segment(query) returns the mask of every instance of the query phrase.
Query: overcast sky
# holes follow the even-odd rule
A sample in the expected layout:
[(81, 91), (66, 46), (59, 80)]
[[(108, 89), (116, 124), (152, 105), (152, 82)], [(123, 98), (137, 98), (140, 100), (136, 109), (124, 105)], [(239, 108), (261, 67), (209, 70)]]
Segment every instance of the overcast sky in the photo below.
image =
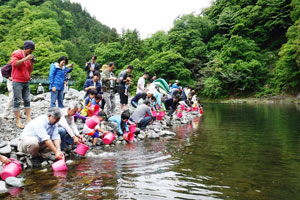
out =
[(189, 14), (193, 12), (199, 13), (202, 9), (210, 6), (212, 1), (213, 0), (71, 0), (71, 2), (79, 2), (91, 15), (96, 17), (96, 19), (107, 26), (116, 28), (119, 34), (123, 28), (128, 29), (137, 29), (143, 39), (160, 30), (168, 31), (173, 24), (174, 19), (178, 16), (184, 14)]

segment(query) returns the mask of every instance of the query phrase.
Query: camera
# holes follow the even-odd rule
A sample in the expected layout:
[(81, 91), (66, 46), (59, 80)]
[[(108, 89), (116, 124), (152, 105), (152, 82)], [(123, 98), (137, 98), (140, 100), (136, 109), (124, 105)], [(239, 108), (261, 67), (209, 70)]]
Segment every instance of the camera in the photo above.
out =
[(35, 56), (34, 55), (32, 59), (30, 59), (34, 62), (37, 62), (37, 60)]

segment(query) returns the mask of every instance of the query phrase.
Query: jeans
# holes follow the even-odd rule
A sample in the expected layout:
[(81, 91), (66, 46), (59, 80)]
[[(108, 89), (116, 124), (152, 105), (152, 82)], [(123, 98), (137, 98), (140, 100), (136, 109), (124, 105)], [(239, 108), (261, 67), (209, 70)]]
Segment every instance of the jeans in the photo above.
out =
[(64, 108), (63, 103), (63, 97), (64, 95), (63, 90), (56, 90), (55, 92), (51, 91), (51, 100), (50, 107), (56, 107), (56, 99), (58, 102), (58, 107), (60, 108)]
[(21, 102), (22, 98), (24, 102), (24, 108), (30, 108), (30, 89), (29, 82), (25, 83), (17, 82), (13, 82), (13, 86), (14, 104), (14, 111), (18, 111), (20, 107)]
[(61, 148), (63, 151), (66, 145), (70, 145), (73, 144), (73, 140), (67, 132), (65, 128), (61, 127), (58, 127), (58, 133), (60, 134), (61, 140)]
[(142, 130), (144, 130), (151, 120), (153, 118), (150, 116), (146, 116), (148, 117), (144, 117), (138, 124), (138, 127)]

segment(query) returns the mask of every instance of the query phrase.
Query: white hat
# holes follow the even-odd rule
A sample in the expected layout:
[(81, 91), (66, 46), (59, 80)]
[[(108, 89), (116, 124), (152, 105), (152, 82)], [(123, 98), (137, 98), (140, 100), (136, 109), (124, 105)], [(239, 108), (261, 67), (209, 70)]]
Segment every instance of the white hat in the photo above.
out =
[(177, 80), (174, 82), (178, 83), (180, 81)]

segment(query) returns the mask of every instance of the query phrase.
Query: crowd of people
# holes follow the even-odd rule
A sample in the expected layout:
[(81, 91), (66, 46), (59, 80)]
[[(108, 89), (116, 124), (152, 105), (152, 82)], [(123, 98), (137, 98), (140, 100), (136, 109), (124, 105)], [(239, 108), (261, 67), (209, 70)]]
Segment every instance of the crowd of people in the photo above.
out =
[[(51, 96), (48, 113), (31, 120), (30, 98), (29, 100), (30, 91), (29, 82), (30, 84), (31, 73), (34, 69), (35, 58), (32, 53), (35, 49), (35, 44), (30, 40), (24, 42), (24, 48), (21, 50), (17, 50), (12, 53), (10, 66), (11, 73), (1, 70), (3, 75), (7, 78), (7, 86), (11, 100), (7, 109), (7, 113), (12, 105), (15, 116), (16, 126), (23, 129), (18, 146), (19, 151), (30, 154), (32, 156), (34, 164), (38, 165), (41, 158), (53, 152), (57, 159), (61, 159), (66, 148), (72, 146), (76, 145), (84, 140), (83, 135), (88, 135), (92, 137), (92, 148), (97, 145), (97, 139), (101, 136), (111, 132), (116, 135), (120, 136), (129, 131), (127, 126), (134, 124), (142, 130), (157, 119), (153, 115), (153, 111), (165, 110), (170, 117), (177, 111), (180, 104), (186, 107), (201, 107), (195, 91), (188, 86), (181, 88), (178, 80), (173, 84), (170, 85), (170, 93), (166, 94), (161, 92), (158, 86), (154, 84), (158, 77), (155, 73), (149, 81), (149, 73), (146, 72), (138, 79), (136, 93), (129, 103), (135, 109), (131, 115), (128, 104), (130, 94), (129, 89), (133, 82), (131, 73), (135, 68), (130, 64), (125, 70), (121, 71), (117, 77), (114, 73), (115, 63), (104, 64), (101, 69), (97, 61), (97, 57), (93, 56), (90, 61), (86, 63), (85, 68), (87, 77), (83, 88), (85, 92), (84, 101), (80, 102), (74, 100), (64, 105), (64, 95), (67, 87), (68, 75), (73, 69), (73, 64), (68, 64), (68, 58), (62, 55), (56, 62), (50, 64), (49, 77), (49, 89)], [(20, 120), (20, 105), (23, 100), (26, 116), (27, 123), (25, 127)], [(115, 98), (118, 92), (120, 99), (120, 111), (115, 112), (116, 105)], [(97, 118), (98, 122), (96, 126), (92, 127), (87, 123), (89, 118)], [(79, 131), (76, 124), (79, 119), (84, 123), (83, 130)], [(9, 162), (5, 156), (0, 156), (0, 161), (5, 162)], [(44, 88), (39, 86), (37, 93), (44, 93)]]

